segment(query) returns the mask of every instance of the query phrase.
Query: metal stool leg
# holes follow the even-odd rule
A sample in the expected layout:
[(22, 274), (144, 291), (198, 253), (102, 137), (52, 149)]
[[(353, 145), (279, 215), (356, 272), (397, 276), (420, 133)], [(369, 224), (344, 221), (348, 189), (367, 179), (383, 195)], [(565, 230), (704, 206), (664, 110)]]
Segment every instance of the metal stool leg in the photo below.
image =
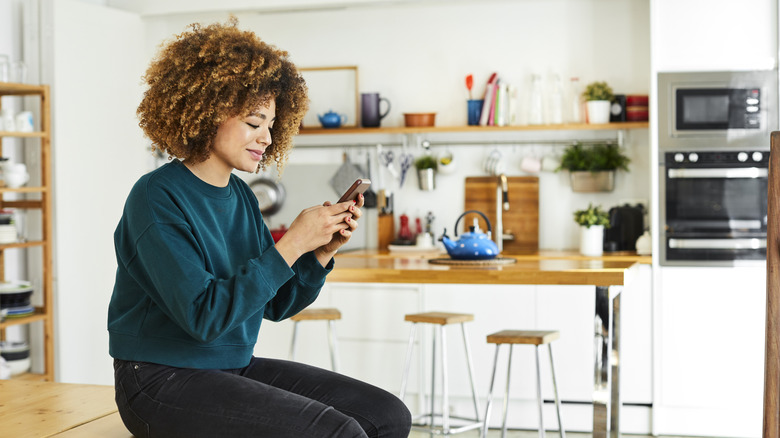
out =
[(330, 346), (330, 350), (332, 366), (332, 370), (335, 372), (339, 372), (338, 357), (338, 350), (336, 332), (335, 328), (335, 324), (333, 320), (328, 320), (328, 327)]
[(295, 360), (296, 351), (297, 337), (299, 321), (295, 321), (294, 323), (292, 339), (290, 352), (289, 357), (290, 355), (290, 360)]
[(430, 416), (430, 425), (432, 428), (435, 423), (435, 391), (436, 351), (436, 331), (434, 327), (433, 331), (432, 342), (432, 360), (431, 385)]
[(401, 387), (399, 397), (403, 402), (405, 395), (408, 377), (409, 372), (411, 363), (411, 358), (413, 350), (413, 346), (415, 338), (417, 324), (413, 323), (410, 330), (410, 334), (406, 357), (404, 371), (402, 377)]
[(488, 424), (490, 417), (490, 411), (491, 409), (493, 392), (496, 374), (499, 355), (500, 348), (501, 344), (496, 344), (496, 350), (494, 360), (494, 364), (490, 384), (483, 426), (482, 429), (481, 438), (485, 438), (488, 430)]
[(502, 426), (502, 438), (506, 438), (507, 427), (506, 423), (507, 417), (509, 397), (510, 384), (511, 366), (513, 349), (513, 345), (511, 343), (509, 346), (509, 355), (507, 369), (507, 373), (506, 386), (503, 403)]
[(562, 423), (560, 409), (560, 403), (558, 394), (556, 378), (553, 357), (552, 348), (552, 344), (548, 344), (551, 370), (553, 386), (555, 401), (557, 416), (558, 423), (559, 427), (560, 438), (565, 438), (565, 432)]
[(476, 391), (475, 381), (473, 375), (473, 362), (465, 324), (461, 322), (461, 326), (467, 360), (468, 371), (471, 384), (472, 395), (475, 412), (475, 420), (479, 422), (479, 416), (478, 399)]
[(545, 434), (543, 422), (543, 403), (541, 389), (540, 365), (539, 354), (539, 344), (535, 348), (536, 375), (536, 383), (537, 397), (539, 420), (539, 438), (544, 438)]
[(449, 412), (448, 373), (448, 361), (447, 352), (446, 333), (442, 324), (439, 328), (440, 347), (442, 366), (442, 430), (445, 435), (449, 434), (450, 428), (449, 423), (450, 417), (449, 419), (450, 410)]

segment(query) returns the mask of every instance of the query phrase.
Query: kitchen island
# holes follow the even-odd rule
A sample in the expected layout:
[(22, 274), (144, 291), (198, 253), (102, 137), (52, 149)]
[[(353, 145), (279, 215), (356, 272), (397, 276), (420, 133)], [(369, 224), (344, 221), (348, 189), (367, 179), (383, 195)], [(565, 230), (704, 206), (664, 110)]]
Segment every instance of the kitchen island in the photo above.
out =
[(337, 255), (335, 269), (328, 277), (328, 282), (361, 283), (475, 284), (506, 285), (589, 285), (595, 288), (594, 342), (593, 385), (593, 438), (619, 437), (620, 433), (620, 309), (621, 293), (625, 287), (636, 281), (639, 262), (649, 263), (649, 257), (625, 256), (594, 258), (583, 257), (570, 253), (550, 253), (503, 256), (516, 259), (516, 263), (506, 264), (469, 266), (452, 266), (429, 263), (431, 258), (443, 258), (442, 254), (398, 255), (375, 252), (355, 252)]

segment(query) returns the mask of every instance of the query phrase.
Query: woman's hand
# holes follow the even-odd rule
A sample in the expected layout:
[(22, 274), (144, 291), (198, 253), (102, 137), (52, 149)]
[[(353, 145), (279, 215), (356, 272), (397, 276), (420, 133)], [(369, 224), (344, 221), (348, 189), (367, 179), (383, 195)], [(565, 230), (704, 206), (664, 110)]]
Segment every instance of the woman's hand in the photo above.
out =
[[(364, 204), (364, 196), (359, 194), (355, 204), (349, 207), (349, 211), (352, 217), (345, 218), (345, 222), (349, 227), (333, 234), (330, 241), (315, 250), (315, 254), (324, 267), (339, 248), (348, 242), (358, 225), (358, 219), (362, 216), (362, 212), (361, 208)], [(331, 204), (327, 202), (323, 205), (327, 206)]]
[[(360, 217), (361, 213), (352, 200), (332, 205), (328, 202), (321, 206), (313, 206), (302, 211), (294, 220), (287, 231), (275, 246), (277, 250), (291, 267), (302, 254), (317, 249), (318, 260), (321, 254), (325, 257), (322, 247), (332, 248), (332, 251), (324, 251), (334, 253), (342, 245), (348, 241), (351, 234), (357, 226), (355, 219)], [(363, 202), (362, 197), (358, 202), (362, 206)], [(334, 244), (334, 240), (340, 241), (340, 244)], [(331, 254), (325, 262), (329, 261)], [(334, 236), (339, 236), (338, 240)]]

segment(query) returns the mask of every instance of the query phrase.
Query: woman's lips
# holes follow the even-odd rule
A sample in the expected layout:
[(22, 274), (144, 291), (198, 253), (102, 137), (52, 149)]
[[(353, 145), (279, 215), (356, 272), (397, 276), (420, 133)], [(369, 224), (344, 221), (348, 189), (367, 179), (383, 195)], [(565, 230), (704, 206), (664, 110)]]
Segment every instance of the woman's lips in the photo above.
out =
[(264, 150), (262, 150), (248, 149), (248, 151), (252, 157), (255, 161), (260, 161), (264, 152)]

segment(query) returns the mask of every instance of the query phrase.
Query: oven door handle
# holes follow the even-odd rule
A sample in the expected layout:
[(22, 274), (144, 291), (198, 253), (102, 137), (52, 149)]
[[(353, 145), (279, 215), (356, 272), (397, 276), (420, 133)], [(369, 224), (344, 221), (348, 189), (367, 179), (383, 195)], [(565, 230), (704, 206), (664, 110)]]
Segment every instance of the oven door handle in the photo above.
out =
[(749, 167), (747, 168), (674, 168), (668, 169), (668, 178), (673, 179), (696, 178), (766, 178), (768, 175), (768, 168)]
[(668, 244), (670, 248), (679, 249), (722, 249), (726, 250), (743, 249), (761, 249), (766, 248), (767, 244), (766, 239), (754, 238), (717, 239), (686, 239), (668, 238)]

